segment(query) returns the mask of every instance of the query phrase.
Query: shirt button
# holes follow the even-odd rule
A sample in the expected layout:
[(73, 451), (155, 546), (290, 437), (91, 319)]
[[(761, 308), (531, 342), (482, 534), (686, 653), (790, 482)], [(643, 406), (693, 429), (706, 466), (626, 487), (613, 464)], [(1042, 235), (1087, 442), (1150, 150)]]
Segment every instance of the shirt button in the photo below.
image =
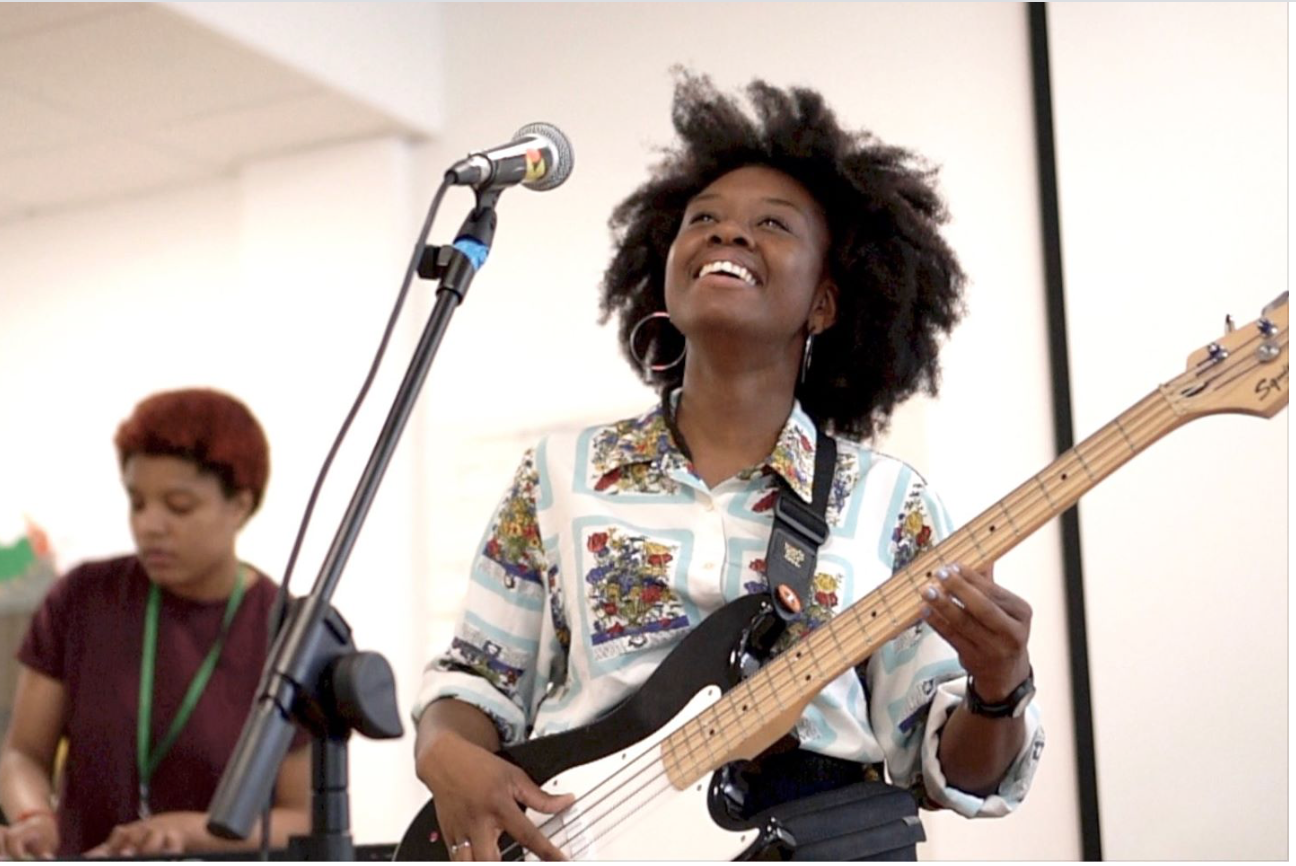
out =
[(709, 500), (704, 504), (704, 510), (707, 512), (715, 512), (715, 507), (713, 501)]
[(712, 561), (709, 561), (702, 564), (702, 569), (705, 571), (714, 571), (716, 568), (716, 563)]

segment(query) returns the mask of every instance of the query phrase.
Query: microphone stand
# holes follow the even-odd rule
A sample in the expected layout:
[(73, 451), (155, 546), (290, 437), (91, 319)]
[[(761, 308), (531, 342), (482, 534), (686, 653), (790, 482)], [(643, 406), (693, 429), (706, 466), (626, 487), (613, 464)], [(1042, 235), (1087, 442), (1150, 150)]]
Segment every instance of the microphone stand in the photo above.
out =
[(247, 839), (257, 814), (270, 800), (279, 767), (291, 744), (294, 721), (313, 734), (311, 834), (291, 838), (288, 854), (296, 860), (354, 860), (347, 794), (347, 742), (353, 730), (372, 738), (399, 738), (403, 733), (390, 666), (380, 654), (355, 651), (349, 626), (329, 603), (455, 309), (461, 303), (493, 240), (499, 189), (478, 191), (476, 208), (467, 216), (453, 245), (423, 248), (417, 268), (420, 278), (440, 280), (437, 299), (375, 445), (309, 595), (292, 602), (263, 669), (257, 697), (211, 803), (207, 828), (218, 837)]

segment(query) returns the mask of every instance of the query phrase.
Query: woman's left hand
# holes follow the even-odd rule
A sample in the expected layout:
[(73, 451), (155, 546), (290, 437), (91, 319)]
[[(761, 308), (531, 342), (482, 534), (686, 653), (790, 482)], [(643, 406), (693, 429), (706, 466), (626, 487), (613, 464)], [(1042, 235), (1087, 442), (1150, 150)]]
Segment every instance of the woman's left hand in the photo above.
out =
[(166, 812), (136, 821), (116, 826), (103, 843), (86, 852), (85, 857), (128, 857), (162, 853), (173, 854), (184, 853), (189, 846), (190, 841), (205, 835), (206, 814), (201, 812)]
[(940, 568), (930, 583), (923, 587), (924, 619), (956, 649), (962, 667), (974, 680), (977, 694), (982, 700), (993, 703), (1005, 700), (1030, 673), (1028, 646), (1032, 609), (1026, 601), (993, 581), (993, 564), (978, 572), (960, 563)]

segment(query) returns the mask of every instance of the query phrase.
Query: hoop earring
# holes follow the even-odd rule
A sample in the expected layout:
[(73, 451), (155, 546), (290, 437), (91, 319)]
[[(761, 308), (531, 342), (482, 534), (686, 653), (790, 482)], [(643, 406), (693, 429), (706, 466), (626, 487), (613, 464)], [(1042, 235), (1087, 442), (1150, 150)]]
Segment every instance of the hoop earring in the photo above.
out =
[(803, 385), (806, 383), (811, 363), (813, 346), (814, 339), (816, 335), (812, 332), (807, 335), (804, 347), (799, 383)]
[(645, 357), (636, 350), (636, 339), (641, 328), (650, 320), (664, 318), (669, 323), (669, 313), (662, 311), (647, 314), (636, 323), (630, 333), (628, 343), (630, 355), (645, 373), (651, 373), (663, 372), (674, 367), (683, 361), (686, 353), (686, 348), (682, 349), (679, 355), (672, 362), (665, 364), (650, 364)]

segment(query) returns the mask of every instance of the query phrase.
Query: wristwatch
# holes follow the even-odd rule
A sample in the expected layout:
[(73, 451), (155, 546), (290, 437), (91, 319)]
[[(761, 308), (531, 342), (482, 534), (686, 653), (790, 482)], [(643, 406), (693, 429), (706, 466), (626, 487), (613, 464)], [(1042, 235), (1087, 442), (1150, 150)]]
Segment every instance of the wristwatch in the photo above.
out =
[(1025, 711), (1036, 691), (1033, 679), (1033, 666), (1029, 671), (1027, 676), (1002, 702), (992, 703), (984, 701), (976, 692), (973, 678), (968, 678), (963, 704), (974, 714), (990, 718), (1020, 717)]

